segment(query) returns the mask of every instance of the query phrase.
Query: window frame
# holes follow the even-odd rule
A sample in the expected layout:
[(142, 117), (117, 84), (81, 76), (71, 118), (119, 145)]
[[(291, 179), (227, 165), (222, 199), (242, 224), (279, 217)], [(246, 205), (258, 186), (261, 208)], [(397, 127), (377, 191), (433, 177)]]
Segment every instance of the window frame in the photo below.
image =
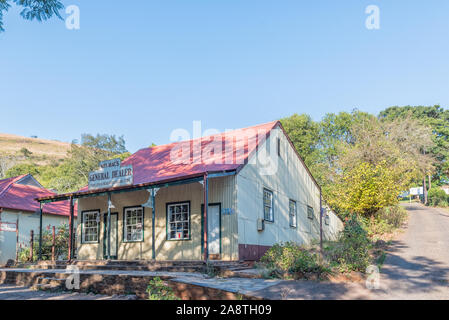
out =
[[(145, 209), (144, 207), (140, 205), (135, 205), (137, 206), (128, 206), (123, 208), (123, 228), (122, 232), (123, 236), (122, 237), (122, 241), (125, 243), (133, 243), (144, 242), (145, 236), (144, 237), (145, 229)], [(142, 236), (140, 240), (128, 240), (127, 237), (127, 233), (126, 229), (127, 226), (126, 211), (132, 209), (142, 209)]]
[(311, 220), (313, 220), (314, 214), (314, 210), (312, 206), (307, 205), (307, 218)]
[[(81, 244), (98, 244), (100, 241), (100, 228), (101, 218), (100, 209), (94, 209), (92, 210), (86, 210), (81, 212)], [(86, 219), (85, 220), (85, 215), (91, 213), (96, 213), (97, 215), (96, 224), (97, 222), (97, 231), (96, 236), (97, 234), (97, 240), (89, 241), (85, 241), (85, 234), (86, 236), (85, 229), (86, 229), (85, 225)], [(92, 227), (87, 227), (90, 228), (94, 228)]]
[[(265, 187), (263, 189), (263, 215), (264, 221), (270, 222), (274, 222), (274, 192), (271, 190)], [(265, 192), (271, 194), (271, 219), (267, 219), (265, 212), (266, 205), (265, 204)]]
[[(298, 213), (297, 206), (297, 202), (295, 200), (289, 199), (289, 226), (296, 229), (297, 227), (297, 211)], [(290, 208), (291, 210), (290, 204), (293, 203), (294, 203), (294, 209), (295, 207), (294, 215), (291, 214)], [(292, 218), (294, 216), (294, 220), (295, 222), (293, 226), (292, 222)]]
[[(192, 240), (191, 235), (191, 220), (192, 212), (191, 201), (189, 200), (187, 201), (172, 202), (166, 203), (166, 240), (169, 241), (188, 241)], [(171, 238), (170, 234), (171, 232), (169, 214), (170, 214), (169, 209), (171, 206), (186, 205), (184, 204), (188, 205), (188, 237), (186, 238)], [(178, 223), (184, 223), (187, 222), (183, 220)], [(177, 223), (175, 219), (174, 223)]]

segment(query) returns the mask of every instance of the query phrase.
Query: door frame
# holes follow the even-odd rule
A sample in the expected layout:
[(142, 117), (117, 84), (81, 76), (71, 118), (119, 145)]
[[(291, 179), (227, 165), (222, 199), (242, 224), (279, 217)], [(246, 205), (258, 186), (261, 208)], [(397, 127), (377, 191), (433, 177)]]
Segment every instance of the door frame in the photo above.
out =
[[(103, 259), (107, 259), (106, 247), (107, 235), (107, 228), (106, 230), (107, 222), (107, 213), (103, 214), (104, 218), (103, 219)], [(111, 255), (111, 259), (117, 260), (118, 256), (118, 237), (119, 239), (118, 230), (118, 225), (119, 217), (118, 212), (111, 212), (111, 218), (114, 214), (115, 215), (117, 216), (116, 231), (116, 249), (117, 251), (115, 256), (113, 255)]]
[[(218, 203), (209, 203), (208, 207), (209, 206), (218, 206), (219, 208), (219, 252), (220, 258), (221, 260), (222, 250), (222, 212), (221, 203), (217, 202)], [(204, 203), (202, 203), (201, 206), (201, 253), (203, 256), (204, 252)]]

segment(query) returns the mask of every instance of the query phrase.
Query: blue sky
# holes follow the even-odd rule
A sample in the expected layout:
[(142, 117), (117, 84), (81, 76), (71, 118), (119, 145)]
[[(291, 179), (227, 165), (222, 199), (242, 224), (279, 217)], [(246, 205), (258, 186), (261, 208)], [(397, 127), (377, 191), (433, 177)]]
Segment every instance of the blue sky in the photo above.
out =
[[(349, 111), (355, 108), (374, 113), (393, 105), (449, 105), (449, 0), (420, 1), (390, 0), (301, 1), (229, 0), (135, 0), (123, 2), (100, 0), (67, 0), (64, 5), (78, 4), (81, 13), (80, 30), (67, 30), (64, 21), (56, 19), (43, 23), (26, 21), (19, 17), (18, 8), (12, 8), (4, 18), (6, 32), (0, 35), (0, 88), (1, 132), (66, 141), (79, 138), (82, 133), (107, 133), (125, 136), (128, 149), (133, 152), (152, 143), (168, 144), (171, 130), (183, 127), (192, 133), (192, 120), (201, 120), (203, 129), (215, 128), (221, 130), (243, 127), (270, 121), (295, 113), (308, 113), (317, 121), (327, 112)], [(378, 5), (380, 9), (380, 30), (365, 29), (365, 8), (369, 5)]]

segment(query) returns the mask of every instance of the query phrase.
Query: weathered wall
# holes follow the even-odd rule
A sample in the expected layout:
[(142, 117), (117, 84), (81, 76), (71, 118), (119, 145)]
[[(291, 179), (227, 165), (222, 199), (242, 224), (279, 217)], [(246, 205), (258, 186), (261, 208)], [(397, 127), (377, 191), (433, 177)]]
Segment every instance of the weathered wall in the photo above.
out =
[[(32, 213), (5, 209), (0, 214), (0, 219), (4, 222), (11, 222), (15, 223), (19, 217), (19, 244), (23, 247), (28, 247), (30, 244), (30, 231), (34, 229), (34, 237), (35, 245), (38, 245), (39, 233), (39, 216), (33, 216)], [(16, 246), (17, 238), (15, 232), (0, 231), (0, 265), (5, 264), (10, 259), (16, 260)], [(47, 226), (58, 226), (62, 224), (68, 224), (68, 217), (44, 214), (43, 217), (43, 229), (47, 228)]]
[(323, 236), (324, 240), (335, 241), (337, 240), (340, 234), (344, 227), (343, 223), (339, 217), (330, 209), (326, 207), (326, 212), (329, 218), (328, 219), (328, 224), (327, 224), (325, 219), (323, 216)]
[[(187, 184), (162, 188), (157, 192), (155, 200), (156, 204), (156, 214), (155, 237), (156, 260), (202, 260), (201, 245), (201, 205), (203, 201), (203, 186), (199, 183)], [(152, 259), (152, 213), (150, 208), (144, 208), (144, 242), (123, 242), (123, 208), (125, 207), (141, 205), (147, 201), (150, 193), (144, 190), (143, 191), (129, 192), (112, 195), (112, 201), (115, 207), (112, 212), (118, 212), (118, 259), (126, 260), (145, 259)], [(103, 253), (104, 225), (102, 216), (100, 224), (100, 240), (98, 244), (81, 244), (81, 211), (100, 209), (101, 213), (107, 213), (107, 196), (78, 199), (79, 226), (77, 232), (78, 259), (84, 260), (97, 259), (103, 259)], [(166, 203), (182, 202), (190, 200), (191, 214), (191, 240), (167, 240), (166, 224), (167, 220)], [(209, 203), (221, 203), (223, 208), (235, 208), (236, 197), (234, 185), (236, 177), (227, 177), (210, 179), (209, 188)], [(237, 221), (236, 215), (221, 215), (222, 247), (222, 260), (236, 260), (238, 256)]]
[[(267, 141), (269, 148), (274, 154), (275, 171), (265, 175), (264, 165), (259, 161), (253, 162), (256, 156), (250, 159), (250, 163), (243, 168), (237, 176), (237, 200), (239, 243), (243, 249), (258, 246), (265, 248), (279, 242), (292, 241), (302, 244), (307, 244), (314, 240), (319, 240), (320, 224), (320, 194), (319, 189), (313, 181), (288, 141), (281, 129), (272, 131)], [(265, 230), (257, 232), (257, 218), (264, 218), (263, 199), (263, 188), (273, 190), (274, 203), (274, 222), (265, 222)], [(296, 201), (297, 205), (297, 228), (290, 227), (289, 220), (289, 199)], [(314, 214), (313, 219), (307, 218), (307, 205), (313, 207)], [(281, 140), (281, 157), (277, 157), (277, 141), (278, 136)], [(267, 151), (266, 144), (259, 148), (258, 153)], [(329, 225), (333, 227), (336, 223)]]

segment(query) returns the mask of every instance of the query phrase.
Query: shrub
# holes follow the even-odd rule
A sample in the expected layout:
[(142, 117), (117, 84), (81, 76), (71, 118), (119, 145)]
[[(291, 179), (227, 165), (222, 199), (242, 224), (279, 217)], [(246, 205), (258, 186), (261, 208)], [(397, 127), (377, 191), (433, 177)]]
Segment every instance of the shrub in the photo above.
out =
[(428, 197), (428, 205), (433, 206), (448, 206), (449, 200), (449, 195), (446, 194), (444, 190), (438, 187), (434, 187), (429, 190)]
[(151, 300), (180, 300), (174, 293), (172, 288), (171, 288), (162, 281), (159, 277), (156, 277), (149, 281), (149, 284), (147, 288), (147, 292), (149, 295), (148, 299)]
[(268, 269), (268, 275), (272, 277), (289, 278), (293, 276), (296, 277), (298, 276), (303, 277), (310, 273), (316, 274), (319, 276), (329, 271), (326, 266), (319, 262), (319, 255), (316, 253), (305, 249), (293, 242), (287, 242), (285, 243), (276, 244), (269, 249), (261, 259), (261, 264)]
[(364, 229), (361, 222), (356, 215), (354, 215), (345, 221), (344, 229), (340, 236), (338, 242), (326, 249), (326, 256), (330, 261), (333, 266), (337, 267), (342, 272), (357, 271), (364, 272), (370, 263), (370, 256), (369, 251), (371, 247), (371, 242), (368, 237), (367, 233)]
[(374, 215), (367, 218), (359, 218), (360, 222), (362, 222), (363, 226), (367, 233), (369, 237), (373, 238), (377, 236), (392, 232), (396, 229), (401, 227), (407, 218), (407, 212), (404, 208), (399, 205), (387, 207), (381, 209)]
[(407, 218), (407, 212), (403, 207), (399, 205), (394, 205), (396, 206), (387, 207), (380, 210), (378, 212), (375, 217), (380, 220), (385, 221), (386, 223), (394, 228), (400, 228), (406, 220)]

